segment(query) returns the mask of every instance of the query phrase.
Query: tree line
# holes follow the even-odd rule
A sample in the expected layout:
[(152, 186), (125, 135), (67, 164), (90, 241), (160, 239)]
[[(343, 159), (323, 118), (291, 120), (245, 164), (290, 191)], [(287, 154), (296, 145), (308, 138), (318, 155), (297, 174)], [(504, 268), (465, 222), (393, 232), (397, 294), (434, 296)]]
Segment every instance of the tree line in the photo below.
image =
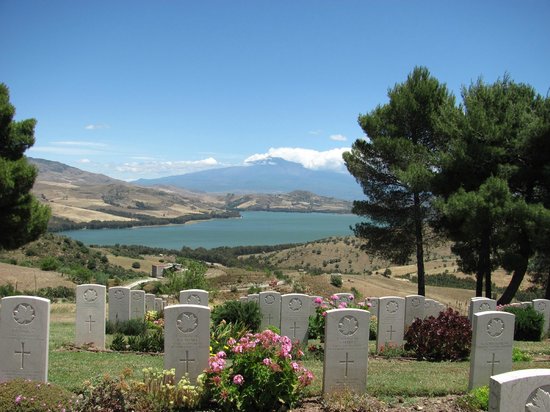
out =
[(365, 198), (354, 202), (352, 212), (369, 219), (354, 226), (355, 235), (365, 239), (364, 250), (402, 265), (416, 257), (419, 294), (425, 295), (424, 250), (441, 239), (450, 241), (463, 272), (476, 275), (476, 296), (491, 296), (491, 273), (500, 266), (512, 274), (510, 282), (498, 300), (499, 304), (506, 304), (512, 300), (528, 270), (532, 275), (532, 280), (545, 288), (545, 297), (550, 298), (550, 104), (550, 98), (541, 96), (530, 85), (514, 82), (508, 74), (490, 85), (480, 79), (461, 89), (461, 102), (457, 105), (454, 95), (424, 67), (416, 67), (403, 83), (397, 84), (388, 91), (389, 101), (366, 114), (359, 115), (358, 121), (366, 136), (355, 141), (350, 151), (343, 154), (347, 168), (364, 190)]

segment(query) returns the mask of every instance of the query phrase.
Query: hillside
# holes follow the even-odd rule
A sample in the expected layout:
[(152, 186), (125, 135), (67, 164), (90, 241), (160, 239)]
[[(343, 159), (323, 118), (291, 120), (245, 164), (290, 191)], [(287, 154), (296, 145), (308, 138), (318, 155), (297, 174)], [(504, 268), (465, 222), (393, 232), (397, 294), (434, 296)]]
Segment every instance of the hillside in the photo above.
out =
[(165, 186), (146, 187), (113, 179), (103, 175), (91, 173), (57, 162), (31, 158), (30, 161), (38, 167), (39, 173), (32, 191), (40, 200), (51, 207), (53, 216), (51, 227), (55, 229), (64, 229), (88, 226), (95, 220), (95, 227), (109, 226), (99, 222), (109, 222), (111, 227), (151, 224), (184, 223), (189, 220), (236, 216), (239, 211), (256, 210), (347, 213), (351, 210), (351, 202), (321, 196), (302, 191), (285, 194), (238, 194), (218, 195), (195, 192), (180, 188)]

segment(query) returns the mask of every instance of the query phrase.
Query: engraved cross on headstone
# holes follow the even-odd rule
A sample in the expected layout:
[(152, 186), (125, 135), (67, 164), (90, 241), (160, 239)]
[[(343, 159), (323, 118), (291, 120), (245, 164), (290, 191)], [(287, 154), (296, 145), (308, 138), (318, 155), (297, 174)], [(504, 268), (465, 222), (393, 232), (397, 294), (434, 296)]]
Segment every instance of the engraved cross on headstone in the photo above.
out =
[(393, 325), (390, 325), (390, 329), (387, 331), (385, 332), (389, 333), (390, 337), (389, 339), (392, 340), (393, 336), (393, 333), (396, 332), (397, 332), (397, 330), (393, 330)]
[(85, 321), (85, 322), (89, 324), (89, 333), (93, 332), (92, 331), (92, 323), (93, 323), (97, 322), (92, 320), (92, 315), (89, 315), (89, 319)]
[(272, 314), (270, 313), (268, 313), (268, 325), (269, 325), (273, 324), (271, 323), (272, 321)]
[(347, 351), (346, 353), (346, 360), (344, 361), (339, 361), (339, 363), (344, 364), (345, 364), (345, 375), (346, 379), (348, 375), (348, 364), (350, 363), (354, 363), (354, 361), (349, 360), (348, 357), (349, 355)]
[(140, 313), (140, 309), (137, 305), (137, 303), (134, 307), (133, 313), (135, 318), (136, 316), (137, 318), (138, 313)]
[(180, 362), (185, 362), (186, 366), (185, 368), (185, 372), (188, 373), (189, 371), (189, 363), (191, 362), (195, 362), (195, 359), (190, 359), (189, 356), (189, 352), (187, 349), (185, 352), (185, 357), (184, 359), (180, 359)]
[(24, 356), (26, 355), (30, 355), (31, 353), (30, 351), (28, 352), (25, 351), (24, 346), (24, 342), (21, 342), (21, 351), (17, 351), (13, 352), (16, 354), (20, 354), (21, 356), (21, 369), (24, 369)]
[(495, 364), (500, 364), (500, 361), (496, 361), (495, 358), (495, 353), (492, 353), (492, 360), (487, 361), (488, 364), (491, 364), (491, 376), (495, 375), (494, 374), (494, 370)]
[(297, 329), (301, 329), (302, 328), (296, 325), (296, 321), (294, 321), (294, 325), (289, 328), (289, 329), (293, 330), (293, 338), (296, 338), (296, 331)]

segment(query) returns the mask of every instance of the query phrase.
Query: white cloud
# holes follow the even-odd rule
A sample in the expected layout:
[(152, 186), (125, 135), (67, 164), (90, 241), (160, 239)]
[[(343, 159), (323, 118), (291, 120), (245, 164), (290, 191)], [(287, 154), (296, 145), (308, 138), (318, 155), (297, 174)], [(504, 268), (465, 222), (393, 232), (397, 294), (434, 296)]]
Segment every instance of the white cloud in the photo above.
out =
[(86, 164), (91, 163), (91, 160), (86, 158), (82, 158), (84, 159), (80, 159), (79, 162), (79, 163)]
[(103, 143), (96, 142), (82, 141), (56, 141), (51, 143), (54, 145), (67, 146), (73, 146), (90, 147), (103, 148), (107, 147), (107, 144)]
[(86, 131), (87, 130), (93, 130), (106, 129), (110, 128), (110, 126), (106, 124), (89, 124), (85, 126)]
[(42, 153), (59, 155), (78, 156), (85, 156), (101, 154), (108, 148), (107, 144), (95, 142), (83, 141), (53, 141), (49, 145), (39, 146), (34, 146), (29, 149), (29, 153)]
[(318, 135), (322, 133), (322, 130), (310, 130), (308, 133), (308, 134), (313, 135)]
[(138, 161), (128, 162), (115, 166), (115, 170), (120, 173), (131, 173), (142, 176), (164, 176), (182, 174), (219, 167), (220, 165), (216, 159), (209, 157), (209, 158), (193, 161), (182, 160), (180, 161), (163, 161), (151, 160), (139, 162)]
[(319, 151), (311, 149), (283, 147), (280, 148), (270, 148), (267, 153), (259, 154), (255, 154), (244, 160), (245, 164), (260, 160), (276, 157), (282, 158), (288, 161), (299, 163), (306, 168), (314, 170), (320, 170), (345, 171), (344, 162), (342, 158), (342, 153), (351, 149), (349, 147), (337, 148), (325, 151)]
[(341, 134), (333, 134), (335, 135), (331, 135), (329, 138), (334, 141), (341, 141), (339, 142), (347, 141), (347, 137)]

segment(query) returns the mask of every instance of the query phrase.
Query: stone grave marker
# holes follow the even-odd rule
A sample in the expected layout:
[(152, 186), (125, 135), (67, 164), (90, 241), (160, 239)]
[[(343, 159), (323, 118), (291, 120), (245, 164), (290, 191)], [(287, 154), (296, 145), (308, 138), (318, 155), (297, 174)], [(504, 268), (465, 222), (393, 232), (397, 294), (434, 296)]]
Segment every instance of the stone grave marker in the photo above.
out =
[(424, 311), (425, 297), (420, 295), (407, 295), (405, 298), (405, 330), (413, 323), (415, 319), (424, 319)]
[(328, 309), (325, 321), (325, 347), (323, 370), (323, 393), (326, 394), (345, 389), (361, 394), (366, 393), (367, 374), (370, 312), (360, 309), (347, 309)]
[(433, 299), (425, 298), (424, 303), (424, 319), (426, 319), (432, 316), (436, 319), (439, 315), (440, 310), (439, 309), (439, 302)]
[(490, 383), (489, 408), (489, 412), (546, 412), (550, 411), (550, 369), (525, 369), (499, 374), (491, 377)]
[(526, 302), (521, 302), (521, 307), (524, 308), (531, 307), (533, 306), (533, 302), (531, 301), (524, 301)]
[(377, 331), (377, 352), (379, 352), (384, 345), (391, 345), (399, 347), (403, 345), (404, 331), (405, 299), (400, 297), (392, 296), (379, 298), (379, 311)]
[(38, 297), (21, 295), (2, 298), (0, 312), (0, 352), (2, 356), (0, 363), (0, 382), (20, 378), (43, 382), (47, 382), (48, 374), (48, 360), (50, 313), (50, 300)]
[(201, 305), (194, 305), (180, 304), (168, 306), (164, 309), (165, 319), (164, 364), (164, 369), (168, 370), (174, 368), (176, 371), (176, 381), (179, 381), (181, 377), (187, 374), (192, 385), (194, 385), (198, 377), (208, 366), (210, 339), (210, 311), (209, 307)]
[(190, 289), (186, 290), (180, 291), (179, 300), (180, 304), (193, 304), (197, 305), (208, 306), (209, 300), (209, 292), (201, 289)]
[(247, 294), (247, 299), (250, 303), (250, 301), (256, 302), (259, 306), (259, 294), (249, 294), (248, 296)]
[(247, 296), (241, 296), (240, 298), (239, 296), (239, 300), (241, 303), (245, 303), (249, 301)]
[(75, 324), (76, 328), (75, 337), (75, 344), (80, 345), (91, 344), (97, 348), (101, 349), (105, 349), (106, 294), (106, 286), (95, 284), (84, 284), (76, 286), (76, 319)]
[(130, 288), (126, 287), (112, 287), (108, 289), (109, 306), (109, 320), (112, 322), (122, 322), (130, 320)]
[(131, 290), (130, 297), (130, 319), (144, 319), (145, 313), (145, 292), (142, 290)]
[(514, 325), (515, 315), (501, 311), (483, 311), (473, 315), (473, 331), (470, 361), (469, 390), (489, 384), (489, 378), (497, 374), (508, 372), (512, 369), (512, 352), (514, 332)]
[(281, 295), (279, 292), (271, 291), (264, 292), (259, 292), (259, 301), (260, 311), (262, 318), (260, 326), (261, 330), (265, 330), (269, 325), (274, 326), (280, 329), (281, 325), (280, 319), (281, 311)]
[(370, 297), (372, 298), (368, 298), (367, 301), (371, 305), (369, 309), (369, 310), (371, 313), (371, 315), (376, 316), (378, 319), (379, 312), (378, 314), (379, 306), (379, 298), (377, 297)]
[(533, 302), (533, 308), (538, 312), (543, 314), (544, 318), (543, 333), (546, 334), (549, 332), (550, 322), (550, 300), (546, 299), (534, 299)]
[(477, 297), (470, 300), (469, 313), (469, 320), (473, 323), (473, 315), (480, 312), (487, 311), (496, 311), (496, 300), (491, 299), (482, 297)]
[(155, 311), (155, 295), (150, 293), (146, 293), (145, 296), (145, 310), (146, 312)]
[(305, 294), (291, 293), (293, 294), (286, 294), (281, 296), (281, 335), (289, 337), (293, 342), (298, 341), (303, 345), (307, 347), (308, 337), (309, 318), (311, 311), (311, 299), (309, 295)]
[(163, 308), (163, 302), (162, 298), (155, 298), (154, 303), (154, 310), (157, 312), (162, 312)]

